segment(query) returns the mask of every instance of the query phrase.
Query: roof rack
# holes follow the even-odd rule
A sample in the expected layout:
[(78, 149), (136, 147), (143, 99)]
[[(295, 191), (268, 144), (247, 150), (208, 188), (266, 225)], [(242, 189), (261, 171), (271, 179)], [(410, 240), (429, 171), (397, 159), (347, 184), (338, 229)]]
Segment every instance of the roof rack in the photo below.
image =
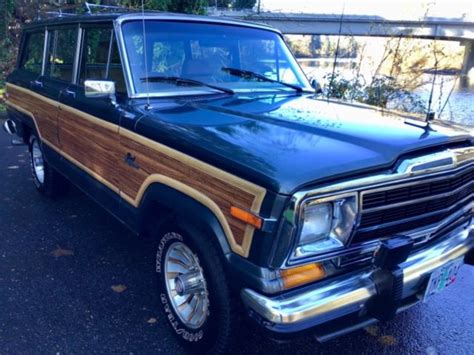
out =
[(126, 7), (114, 5), (102, 5), (85, 2), (83, 5), (85, 7), (86, 11), (88, 14), (92, 14), (95, 12), (105, 13), (110, 12), (121, 12), (130, 10)]
[(67, 6), (63, 9), (59, 9), (56, 11), (49, 11), (43, 12), (39, 14), (38, 19), (76, 16), (80, 14), (92, 15), (97, 13), (104, 14), (108, 13), (127, 12), (132, 10), (126, 7), (111, 5), (102, 5), (85, 2), (86, 3), (71, 6)]
[(68, 12), (61, 10), (57, 10), (59, 11), (47, 11), (43, 13), (42, 13), (38, 16), (40, 19), (45, 18), (64, 17), (71, 16), (77, 16), (75, 15), (77, 14)]

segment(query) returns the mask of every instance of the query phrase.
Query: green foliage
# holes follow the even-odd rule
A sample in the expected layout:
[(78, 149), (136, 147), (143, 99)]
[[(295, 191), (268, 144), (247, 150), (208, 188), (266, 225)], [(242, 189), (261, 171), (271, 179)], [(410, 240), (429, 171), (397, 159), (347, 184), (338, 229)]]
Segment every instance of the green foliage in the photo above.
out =
[(326, 93), (329, 97), (346, 100), (360, 99), (363, 95), (363, 87), (362, 78), (357, 78), (353, 80), (349, 80), (342, 77), (340, 73), (336, 72), (333, 77), (332, 73), (325, 75), (324, 78), (325, 82), (327, 82), (327, 91)]
[(5, 107), (2, 102), (2, 99), (4, 91), (5, 79), (13, 66), (16, 56), (16, 52), (14, 49), (14, 42), (9, 34), (9, 24), (11, 20), (14, 8), (14, 0), (0, 0), (0, 113), (5, 111)]
[(233, 7), (237, 9), (249, 9), (253, 8), (256, 4), (257, 1), (255, 0), (235, 0), (234, 3)]
[[(145, 10), (154, 10), (175, 12), (197, 14), (205, 14), (205, 9), (208, 4), (207, 0), (144, 0), (144, 6)], [(119, 0), (117, 4), (133, 8), (141, 9), (141, 0)]]
[(358, 76), (351, 80), (343, 78), (338, 72), (333, 75), (328, 73), (324, 78), (325, 82), (325, 94), (329, 97), (349, 101), (357, 101), (366, 104), (383, 108), (393, 109), (406, 112), (423, 113), (425, 110), (425, 106), (421, 98), (417, 95), (405, 89), (398, 84), (395, 78), (386, 76), (379, 76), (374, 78), (368, 86), (362, 76)]
[(219, 8), (229, 8), (232, 4), (232, 0), (208, 0), (209, 6), (216, 6)]
[(2, 86), (2, 88), (0, 88), (0, 114), (6, 111), (5, 105), (4, 107), (2, 100), (3, 102), (3, 96), (5, 92), (5, 89), (3, 87), (4, 83), (2, 82), (0, 82), (0, 86)]

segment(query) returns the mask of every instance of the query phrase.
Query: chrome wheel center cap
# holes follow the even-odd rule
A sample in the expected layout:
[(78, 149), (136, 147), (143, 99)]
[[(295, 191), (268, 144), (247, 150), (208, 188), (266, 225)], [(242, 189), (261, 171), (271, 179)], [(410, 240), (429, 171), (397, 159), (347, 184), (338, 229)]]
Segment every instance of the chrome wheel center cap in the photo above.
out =
[(176, 291), (180, 296), (193, 294), (197, 293), (201, 293), (205, 291), (204, 279), (203, 279), (201, 271), (191, 271), (191, 272), (177, 276), (175, 279), (175, 287)]

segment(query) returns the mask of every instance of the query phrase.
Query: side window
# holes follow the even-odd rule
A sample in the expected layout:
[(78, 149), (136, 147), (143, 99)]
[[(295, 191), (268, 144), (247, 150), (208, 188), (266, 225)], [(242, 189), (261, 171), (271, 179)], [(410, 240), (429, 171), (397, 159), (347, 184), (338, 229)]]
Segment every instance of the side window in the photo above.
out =
[(45, 36), (44, 32), (38, 32), (36, 33), (31, 33), (26, 35), (24, 50), (21, 59), (20, 63), (19, 68), (30, 72), (36, 74), (40, 75), (42, 68), (43, 56), (44, 42)]
[(81, 70), (79, 83), (83, 85), (86, 79), (107, 79), (107, 66), (109, 58), (110, 42), (112, 32), (110, 28), (87, 28), (84, 33), (84, 37), (81, 62)]
[(69, 82), (72, 80), (75, 53), (76, 49), (77, 33), (77, 28), (65, 28), (63, 29), (58, 29), (50, 32), (50, 37), (48, 45), (48, 52), (45, 75), (50, 77)]
[(124, 75), (117, 43), (114, 36), (112, 39), (112, 43), (110, 60), (110, 64), (109, 71), (107, 79), (114, 81), (116, 85), (116, 89), (117, 93), (122, 94), (127, 94)]
[(89, 79), (108, 80), (113, 80), (116, 84), (116, 89), (118, 93), (126, 93), (126, 89), (121, 62), (115, 37), (111, 28), (86, 28), (84, 32), (84, 36), (81, 61), (80, 67), (79, 84), (83, 85), (85, 80)]

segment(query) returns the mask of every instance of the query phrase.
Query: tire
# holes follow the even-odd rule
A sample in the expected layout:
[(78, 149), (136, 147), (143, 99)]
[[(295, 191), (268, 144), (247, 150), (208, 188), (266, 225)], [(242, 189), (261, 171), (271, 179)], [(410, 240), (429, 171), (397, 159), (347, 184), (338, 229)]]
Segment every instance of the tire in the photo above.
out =
[(37, 135), (34, 132), (29, 139), (30, 166), (34, 183), (37, 189), (42, 195), (52, 198), (57, 196), (62, 192), (64, 185), (64, 178), (48, 164), (44, 156), (41, 142)]
[[(226, 352), (231, 348), (231, 339), (236, 337), (235, 329), (239, 323), (236, 308), (238, 304), (234, 298), (226, 276), (222, 256), (217, 247), (208, 236), (204, 236), (196, 230), (190, 232), (177, 228), (166, 228), (160, 235), (158, 246), (156, 250), (156, 280), (159, 293), (160, 308), (178, 341), (185, 346), (187, 350), (193, 353), (203, 353), (218, 354)], [(202, 277), (202, 282), (194, 283), (195, 289), (192, 282), (188, 282), (189, 290), (186, 285), (186, 277), (191, 275), (192, 265), (198, 264), (192, 280), (196, 281)], [(182, 251), (192, 253), (186, 263), (176, 264), (175, 259), (186, 260)], [(179, 313), (177, 305), (181, 303), (185, 297), (189, 300)], [(172, 291), (173, 282), (176, 290)], [(194, 302), (197, 307), (192, 307)], [(178, 295), (181, 290), (182, 296)]]

